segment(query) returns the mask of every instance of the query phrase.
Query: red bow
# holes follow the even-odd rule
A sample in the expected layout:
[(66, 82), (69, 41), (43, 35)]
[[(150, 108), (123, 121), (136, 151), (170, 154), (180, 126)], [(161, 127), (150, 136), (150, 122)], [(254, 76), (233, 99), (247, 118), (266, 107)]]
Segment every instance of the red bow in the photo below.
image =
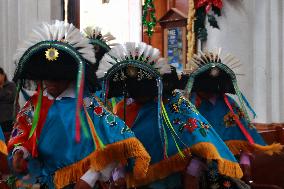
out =
[(212, 6), (212, 5), (220, 9), (221, 9), (223, 5), (222, 0), (195, 0), (195, 8), (197, 9), (203, 6), (205, 6), (206, 13), (208, 13), (210, 10)]

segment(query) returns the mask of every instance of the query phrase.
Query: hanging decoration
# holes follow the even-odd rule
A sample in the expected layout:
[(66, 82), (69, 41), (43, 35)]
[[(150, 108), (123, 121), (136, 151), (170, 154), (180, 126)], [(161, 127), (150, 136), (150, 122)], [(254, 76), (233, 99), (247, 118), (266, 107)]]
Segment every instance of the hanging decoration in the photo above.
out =
[(190, 66), (190, 61), (192, 57), (195, 52), (196, 43), (194, 29), (195, 11), (194, 0), (189, 0), (188, 20), (187, 21), (187, 41), (188, 45), (187, 58), (187, 64), (189, 64), (189, 65), (185, 67), (190, 69), (188, 70), (192, 70), (193, 68), (191, 64)]
[(102, 4), (107, 3), (109, 3), (110, 0), (102, 0)]
[(221, 16), (221, 10), (223, 6), (222, 0), (195, 0), (195, 10), (196, 8), (195, 14), (196, 20), (195, 18), (194, 25), (194, 31), (196, 35), (197, 39), (201, 40), (202, 41), (206, 41), (207, 39), (207, 34), (208, 36), (207, 30), (205, 24), (206, 17), (207, 15), (208, 23), (214, 28), (219, 28), (215, 15), (220, 16)]
[(156, 27), (157, 22), (155, 14), (155, 7), (153, 1), (154, 0), (145, 0), (143, 7), (142, 19), (142, 23), (145, 29), (144, 30), (149, 37), (152, 37), (154, 31), (155, 25)]

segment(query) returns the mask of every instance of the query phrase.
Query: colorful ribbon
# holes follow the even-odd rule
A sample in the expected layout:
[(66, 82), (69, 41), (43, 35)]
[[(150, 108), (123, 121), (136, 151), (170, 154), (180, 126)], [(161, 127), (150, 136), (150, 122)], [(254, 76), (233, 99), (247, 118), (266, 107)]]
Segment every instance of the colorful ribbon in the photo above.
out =
[(224, 100), (226, 104), (230, 110), (230, 111), (233, 115), (237, 125), (238, 125), (241, 131), (249, 142), (250, 144), (254, 144), (254, 140), (253, 139), (248, 132), (244, 126), (241, 122), (238, 116), (235, 114), (233, 109), (230, 103), (229, 102), (228, 98), (226, 94), (224, 94)]

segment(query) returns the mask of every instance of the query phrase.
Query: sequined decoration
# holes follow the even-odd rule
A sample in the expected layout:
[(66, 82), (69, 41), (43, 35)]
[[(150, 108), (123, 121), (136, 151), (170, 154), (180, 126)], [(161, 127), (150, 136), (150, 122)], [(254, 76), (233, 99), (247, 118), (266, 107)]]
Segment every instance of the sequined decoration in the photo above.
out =
[(94, 109), (94, 113), (98, 116), (103, 116), (104, 114), (103, 108), (100, 106), (96, 106)]
[(106, 119), (106, 121), (110, 126), (114, 126), (117, 125), (115, 118), (115, 116), (111, 114), (108, 114), (105, 119)]
[[(236, 124), (233, 113), (232, 112), (228, 112), (224, 117), (223, 120), (224, 118), (224, 123), (227, 128), (230, 127), (236, 126)], [(238, 116), (237, 114), (236, 116)]]
[(144, 79), (152, 79), (153, 78), (150, 73), (147, 72), (141, 69), (139, 69), (138, 73), (137, 80), (140, 81)]
[(201, 124), (201, 128), (200, 126), (199, 131), (203, 137), (206, 137), (208, 132), (208, 129), (211, 127), (203, 122), (199, 123)]
[(198, 128), (197, 120), (194, 118), (189, 118), (187, 122), (187, 126), (185, 127), (190, 133), (194, 132), (196, 128)]
[(112, 80), (115, 82), (122, 81), (123, 81), (127, 79), (127, 77), (122, 69), (120, 72), (115, 73), (115, 74)]
[(129, 127), (127, 126), (125, 126), (122, 128), (120, 133), (123, 134), (123, 133), (131, 131)]
[(172, 113), (178, 113), (180, 108), (179, 108), (178, 104), (173, 103), (173, 104), (170, 105), (170, 109)]

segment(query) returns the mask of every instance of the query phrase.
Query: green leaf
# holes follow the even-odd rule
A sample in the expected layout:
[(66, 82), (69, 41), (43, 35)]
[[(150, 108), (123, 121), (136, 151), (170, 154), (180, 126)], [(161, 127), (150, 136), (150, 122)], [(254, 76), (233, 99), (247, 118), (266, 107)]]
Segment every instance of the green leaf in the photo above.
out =
[(207, 34), (208, 36), (207, 29), (205, 28), (199, 28), (197, 32), (197, 38), (202, 41), (206, 41), (207, 39)]
[(204, 128), (200, 128), (199, 131), (203, 137), (206, 137), (207, 135), (206, 129)]
[(218, 7), (212, 6), (212, 11), (213, 11), (215, 15), (220, 16), (221, 16), (221, 11)]
[(217, 28), (220, 29), (216, 20), (215, 16), (211, 15), (208, 14), (208, 21), (211, 27), (212, 26), (213, 28)]

